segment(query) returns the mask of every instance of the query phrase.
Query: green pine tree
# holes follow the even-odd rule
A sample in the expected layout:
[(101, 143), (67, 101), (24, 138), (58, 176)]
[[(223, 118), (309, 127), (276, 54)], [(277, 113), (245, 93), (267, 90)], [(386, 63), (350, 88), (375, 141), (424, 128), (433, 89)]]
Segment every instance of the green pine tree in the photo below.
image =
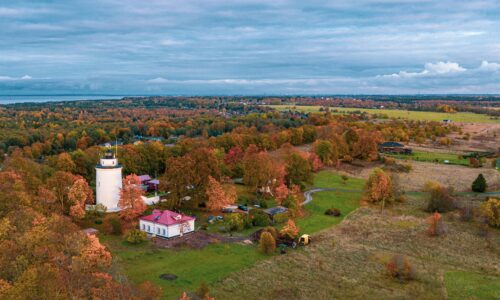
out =
[(479, 174), (472, 184), (472, 191), (481, 193), (485, 192), (487, 187), (487, 183), (483, 175), (481, 174)]

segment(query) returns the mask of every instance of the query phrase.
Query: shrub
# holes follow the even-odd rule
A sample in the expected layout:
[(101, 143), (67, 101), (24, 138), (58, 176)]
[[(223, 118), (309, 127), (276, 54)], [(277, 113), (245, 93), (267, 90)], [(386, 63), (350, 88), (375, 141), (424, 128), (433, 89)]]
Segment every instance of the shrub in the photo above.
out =
[(438, 236), (444, 234), (445, 230), (444, 231), (444, 226), (441, 215), (437, 212), (435, 212), (432, 216), (428, 218), (429, 226), (428, 231), (429, 235), (434, 236)]
[(291, 219), (290, 218), (287, 222), (287, 224), (282, 228), (280, 232), (280, 236), (286, 239), (295, 239), (297, 236), (299, 232), (299, 228), (296, 226), (295, 222)]
[(259, 242), (259, 251), (265, 254), (271, 254), (275, 251), (276, 247), (276, 242), (271, 233), (270, 233), (266, 231), (261, 234)]
[(340, 216), (341, 214), (340, 210), (336, 208), (330, 208), (325, 211), (325, 215), (336, 216)]
[(347, 175), (343, 174), (341, 176), (342, 182), (345, 186), (346, 185), (349, 178)]
[(279, 239), (278, 238), (278, 233), (277, 229), (271, 226), (267, 226), (267, 227), (263, 229), (263, 232), (268, 232), (272, 235), (275, 240)]
[(453, 210), (456, 206), (454, 198), (451, 196), (452, 188), (446, 188), (438, 183), (434, 182), (427, 182), (424, 191), (427, 191), (429, 193), (428, 200), (427, 211), (432, 212), (437, 212), (441, 213)]
[(472, 184), (472, 191), (481, 193), (485, 192), (487, 187), (487, 183), (483, 175), (484, 174), (479, 174)]
[(279, 224), (286, 222), (289, 218), (289, 217), (288, 213), (280, 213), (275, 215), (274, 214), (273, 219), (274, 223)]
[(390, 276), (397, 279), (402, 282), (411, 280), (415, 279), (415, 275), (416, 273), (414, 268), (411, 264), (407, 257), (398, 254), (393, 256), (391, 260), (386, 266), (387, 271)]
[(128, 231), (126, 235), (126, 240), (128, 243), (135, 244), (139, 244), (145, 241), (147, 237), (147, 236), (146, 232), (141, 231), (138, 229), (133, 229), (129, 231)]
[(390, 157), (383, 157), (383, 163), (387, 165), (393, 165), (397, 162), (396, 161), (394, 158)]
[(488, 198), (481, 206), (480, 208), (481, 214), (485, 217), (488, 224), (493, 227), (500, 227), (500, 199), (494, 198)]
[(198, 288), (196, 292), (196, 295), (202, 299), (207, 299), (205, 298), (209, 297), (209, 289), (208, 285), (204, 282), (202, 282)]
[(252, 224), (255, 226), (267, 226), (270, 224), (270, 220), (269, 217), (264, 211), (256, 209), (252, 209), (250, 212), (250, 216)]
[(230, 213), (232, 214), (227, 214), (225, 218), (225, 223), (226, 231), (232, 232), (233, 231), (239, 231), (243, 229), (244, 225), (243, 217), (241, 214), (235, 213)]
[(122, 227), (122, 223), (119, 217), (111, 217), (108, 221), (110, 228), (110, 233), (116, 235), (121, 235), (123, 231)]

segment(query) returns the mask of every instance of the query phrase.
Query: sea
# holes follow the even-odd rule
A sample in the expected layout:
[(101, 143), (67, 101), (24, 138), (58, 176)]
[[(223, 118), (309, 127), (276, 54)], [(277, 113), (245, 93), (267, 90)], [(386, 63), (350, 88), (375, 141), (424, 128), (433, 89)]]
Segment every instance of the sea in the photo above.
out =
[(104, 100), (121, 99), (128, 95), (0, 95), (0, 105), (4, 104), (21, 103), (30, 103), (53, 102), (66, 101), (89, 100)]

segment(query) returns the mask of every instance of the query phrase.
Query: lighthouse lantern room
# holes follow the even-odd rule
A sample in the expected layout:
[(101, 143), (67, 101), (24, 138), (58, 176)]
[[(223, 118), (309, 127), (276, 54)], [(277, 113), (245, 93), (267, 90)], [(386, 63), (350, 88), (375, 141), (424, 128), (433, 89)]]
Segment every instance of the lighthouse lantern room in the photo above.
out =
[(120, 191), (122, 187), (122, 167), (118, 162), (118, 160), (112, 150), (108, 149), (105, 154), (100, 160), (99, 164), (96, 165), (96, 204), (102, 204), (107, 208), (107, 212), (115, 212), (120, 210), (118, 204), (120, 197)]

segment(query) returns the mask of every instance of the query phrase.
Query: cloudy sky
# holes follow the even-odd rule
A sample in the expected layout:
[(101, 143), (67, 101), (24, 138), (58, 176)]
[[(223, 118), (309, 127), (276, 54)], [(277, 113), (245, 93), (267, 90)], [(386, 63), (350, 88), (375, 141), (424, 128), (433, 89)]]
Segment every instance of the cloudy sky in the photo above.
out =
[(239, 1), (193, 0), (17, 0), (0, 2), (0, 94), (133, 94), (137, 95), (154, 94), (341, 94), (500, 93), (500, 0), (436, 0), (363, 0), (333, 1), (243, 0)]

